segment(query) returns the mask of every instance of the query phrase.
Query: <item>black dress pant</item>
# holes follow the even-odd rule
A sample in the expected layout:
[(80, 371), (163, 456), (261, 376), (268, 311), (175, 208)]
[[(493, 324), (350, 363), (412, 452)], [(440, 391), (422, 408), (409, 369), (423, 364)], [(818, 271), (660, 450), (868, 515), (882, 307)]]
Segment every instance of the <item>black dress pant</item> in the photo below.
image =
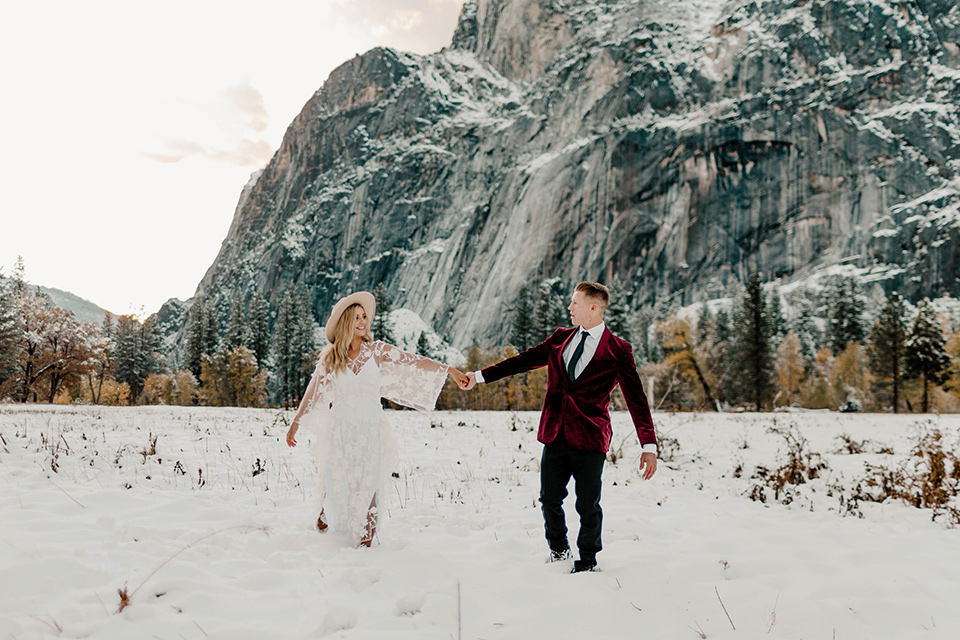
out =
[(540, 499), (544, 520), (546, 538), (551, 549), (555, 551), (561, 551), (568, 548), (567, 531), (562, 503), (567, 494), (567, 486), (571, 477), (575, 480), (576, 508), (580, 518), (580, 528), (577, 541), (581, 562), (595, 562), (597, 552), (602, 549), (601, 540), (602, 512), (600, 506), (601, 480), (605, 453), (578, 450), (571, 447), (561, 431), (556, 440), (544, 446), (541, 462), (541, 486)]

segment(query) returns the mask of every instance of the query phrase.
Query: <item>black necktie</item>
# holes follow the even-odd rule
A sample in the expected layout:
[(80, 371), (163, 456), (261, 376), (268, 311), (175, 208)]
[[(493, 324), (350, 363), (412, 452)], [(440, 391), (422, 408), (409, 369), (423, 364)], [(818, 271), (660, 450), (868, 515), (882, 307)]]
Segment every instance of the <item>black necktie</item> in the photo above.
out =
[(575, 376), (576, 368), (584, 349), (585, 342), (589, 334), (585, 331), (583, 331), (581, 340), (574, 351), (567, 366), (567, 370), (569, 378), (571, 381), (575, 380)]

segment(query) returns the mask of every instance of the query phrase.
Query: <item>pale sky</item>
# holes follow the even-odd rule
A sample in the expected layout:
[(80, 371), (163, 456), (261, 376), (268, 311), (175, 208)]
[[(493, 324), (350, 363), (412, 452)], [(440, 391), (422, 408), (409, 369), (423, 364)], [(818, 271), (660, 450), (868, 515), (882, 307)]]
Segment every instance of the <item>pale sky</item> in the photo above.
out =
[(174, 0), (159, 3), (89, 0), (5, 2), (0, 12), (0, 267), (9, 276), (18, 255), (23, 255), (28, 281), (73, 292), (115, 313), (153, 313), (170, 297), (189, 298), (216, 256), (229, 227), (240, 192), (252, 172), (264, 166), (280, 144), (285, 129), (336, 66), (377, 45), (421, 53), (434, 52), (449, 44), (463, 0), (274, 0), (270, 2)]

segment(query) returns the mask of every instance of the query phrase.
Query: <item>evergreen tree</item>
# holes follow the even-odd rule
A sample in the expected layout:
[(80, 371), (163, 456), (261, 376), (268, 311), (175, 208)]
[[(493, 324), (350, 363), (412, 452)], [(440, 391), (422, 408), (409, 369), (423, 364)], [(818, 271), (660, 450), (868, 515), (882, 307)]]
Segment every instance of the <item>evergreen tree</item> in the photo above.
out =
[(393, 325), (390, 315), (392, 309), (390, 296), (386, 287), (381, 283), (376, 286), (373, 292), (376, 304), (376, 313), (371, 325), (371, 331), (375, 339), (391, 344), (395, 344), (395, 338), (393, 330)]
[(893, 411), (899, 412), (899, 400), (903, 374), (906, 343), (908, 336), (905, 318), (906, 312), (904, 303), (898, 293), (894, 292), (888, 299), (871, 331), (870, 366), (879, 388), (891, 390)]
[(865, 301), (859, 293), (859, 288), (857, 280), (850, 276), (839, 276), (832, 281), (826, 290), (827, 324), (827, 343), (833, 353), (839, 355), (849, 344), (862, 342), (866, 336), (866, 328), (864, 322)]
[(270, 345), (268, 310), (266, 302), (259, 293), (255, 293), (250, 301), (247, 312), (244, 333), (244, 343), (253, 353), (261, 370), (265, 368), (265, 362), (269, 353)]
[(23, 330), (21, 316), (16, 301), (14, 286), (14, 282), (0, 275), (0, 384), (16, 373), (21, 346), (21, 334)]
[(771, 346), (774, 352), (787, 333), (787, 324), (782, 309), (782, 301), (778, 287), (774, 286), (767, 294), (767, 298), (769, 306), (768, 313), (769, 320), (771, 324), (771, 338), (772, 342)]
[(130, 403), (135, 404), (142, 390), (146, 378), (158, 369), (158, 354), (161, 342), (155, 315), (141, 323), (133, 315), (124, 315), (119, 317), (114, 331), (113, 364), (115, 379), (128, 385), (130, 390)]
[(426, 357), (431, 358), (433, 357), (428, 343), (425, 331), (420, 333), (417, 344), (416, 351), (417, 354)]
[(630, 324), (630, 313), (628, 296), (623, 287), (618, 276), (615, 276), (609, 291), (610, 297), (608, 305), (605, 311), (604, 320), (606, 325), (614, 335), (632, 344), (633, 340), (633, 332)]
[(940, 328), (934, 311), (928, 300), (923, 300), (918, 307), (918, 313), (906, 344), (905, 360), (906, 370), (910, 375), (923, 379), (922, 413), (927, 413), (929, 409), (929, 384), (941, 385), (946, 381), (951, 360), (945, 348), (946, 341)]
[(205, 300), (203, 303), (203, 318), (204, 322), (203, 337), (203, 354), (205, 355), (214, 353), (219, 348), (220, 328), (218, 317), (216, 310), (211, 302)]
[(726, 370), (729, 388), (736, 399), (752, 403), (758, 411), (764, 407), (772, 395), (774, 387), (774, 351), (773, 342), (777, 325), (770, 315), (770, 302), (764, 294), (759, 273), (755, 271), (749, 280), (742, 302), (735, 315)]
[(280, 403), (286, 406), (297, 403), (305, 390), (310, 374), (310, 357), (315, 350), (314, 329), (315, 322), (306, 295), (291, 284), (285, 293), (280, 305), (275, 330), (274, 349), (276, 374)]
[(569, 326), (570, 322), (569, 314), (566, 309), (567, 303), (562, 293), (558, 292), (559, 280), (553, 279), (544, 281), (538, 286), (534, 310), (535, 344), (541, 342), (551, 335), (558, 327)]
[(805, 373), (809, 374), (812, 369), (814, 360), (821, 341), (821, 334), (814, 320), (817, 316), (814, 306), (808, 298), (804, 297), (799, 300), (795, 308), (795, 315), (787, 324), (788, 333), (794, 333), (800, 344), (800, 350), (805, 366)]
[(534, 313), (535, 300), (529, 288), (524, 284), (519, 290), (515, 306), (510, 341), (520, 353), (537, 344)]
[(226, 332), (224, 336), (224, 346), (230, 351), (241, 346), (245, 346), (245, 320), (244, 315), (241, 309), (241, 304), (238, 299), (234, 299), (231, 310)]
[(209, 312), (209, 307), (202, 299), (196, 298), (192, 303), (188, 317), (187, 334), (184, 359), (186, 367), (195, 377), (199, 378), (203, 356), (212, 354), (215, 349), (211, 350), (209, 345), (214, 341), (209, 334), (211, 323), (207, 316)]
[(649, 308), (642, 308), (637, 315), (636, 330), (634, 349), (634, 355), (635, 359), (638, 364), (644, 364), (653, 360), (652, 356), (649, 336), (650, 330), (654, 324), (654, 316), (653, 311)]
[(704, 301), (699, 310), (697, 316), (696, 328), (693, 337), (697, 345), (708, 345), (712, 340), (712, 335), (714, 331), (714, 318), (709, 308), (708, 304)]

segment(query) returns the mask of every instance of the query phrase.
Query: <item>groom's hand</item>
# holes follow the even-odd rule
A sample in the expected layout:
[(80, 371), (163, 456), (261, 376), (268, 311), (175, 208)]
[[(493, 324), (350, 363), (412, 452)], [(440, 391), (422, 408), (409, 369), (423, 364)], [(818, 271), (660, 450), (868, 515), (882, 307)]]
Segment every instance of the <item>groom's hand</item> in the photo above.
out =
[(477, 384), (475, 372), (470, 372), (465, 375), (466, 380), (459, 385), (462, 390), (469, 390), (473, 388)]
[(639, 468), (641, 475), (644, 480), (648, 480), (652, 478), (656, 471), (657, 467), (657, 461), (656, 454), (647, 452), (648, 453), (642, 453)]

